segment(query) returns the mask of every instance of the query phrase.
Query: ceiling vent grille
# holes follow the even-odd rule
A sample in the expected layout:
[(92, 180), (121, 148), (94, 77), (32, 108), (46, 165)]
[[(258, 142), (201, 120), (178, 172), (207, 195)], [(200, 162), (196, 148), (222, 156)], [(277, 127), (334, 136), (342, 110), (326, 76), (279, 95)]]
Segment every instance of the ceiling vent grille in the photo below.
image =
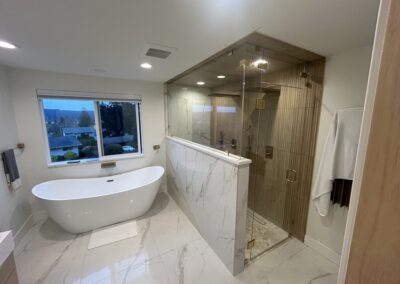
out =
[(164, 50), (153, 48), (149, 48), (146, 53), (146, 56), (159, 58), (162, 59), (166, 59), (171, 53), (172, 52)]

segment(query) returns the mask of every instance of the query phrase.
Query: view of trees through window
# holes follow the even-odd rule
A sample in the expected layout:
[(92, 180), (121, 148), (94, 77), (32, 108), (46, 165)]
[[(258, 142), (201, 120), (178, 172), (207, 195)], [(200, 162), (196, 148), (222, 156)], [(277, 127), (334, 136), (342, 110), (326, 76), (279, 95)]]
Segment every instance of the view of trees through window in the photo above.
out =
[[(138, 102), (125, 102), (103, 101), (76, 99), (67, 99), (41, 98), (45, 126), (47, 134), (50, 158), (52, 163), (65, 162), (78, 162), (84, 159), (96, 159), (103, 155), (105, 156), (132, 153), (138, 153), (140, 150), (140, 140), (138, 128), (138, 113), (139, 107)], [(100, 127), (96, 127), (96, 114), (99, 113), (99, 119)], [(99, 152), (98, 145), (98, 139), (101, 139), (102, 153)], [(101, 135), (96, 132), (100, 129)]]
[(99, 104), (102, 130), (102, 143), (104, 155), (111, 155), (127, 153), (133, 153), (138, 152), (138, 139), (137, 135), (138, 131), (137, 126), (136, 103), (128, 102), (121, 102), (101, 101)]

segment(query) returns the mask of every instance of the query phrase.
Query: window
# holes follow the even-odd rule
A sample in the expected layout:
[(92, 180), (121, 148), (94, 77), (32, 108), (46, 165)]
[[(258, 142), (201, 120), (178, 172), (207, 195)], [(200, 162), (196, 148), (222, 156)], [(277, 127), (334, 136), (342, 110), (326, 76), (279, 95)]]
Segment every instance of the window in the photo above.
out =
[(128, 153), (135, 153), (140, 152), (140, 144), (138, 138), (139, 104), (138, 103), (130, 102), (100, 101), (98, 104), (100, 112), (102, 135), (102, 151), (105, 156)]
[(141, 139), (140, 100), (111, 100), (76, 98), (67, 98), (47, 97), (39, 97), (43, 118), (44, 130), (48, 143), (48, 163), (53, 165), (58, 164), (62, 164), (79, 163), (94, 160), (113, 158), (117, 155), (123, 157), (142, 155)]

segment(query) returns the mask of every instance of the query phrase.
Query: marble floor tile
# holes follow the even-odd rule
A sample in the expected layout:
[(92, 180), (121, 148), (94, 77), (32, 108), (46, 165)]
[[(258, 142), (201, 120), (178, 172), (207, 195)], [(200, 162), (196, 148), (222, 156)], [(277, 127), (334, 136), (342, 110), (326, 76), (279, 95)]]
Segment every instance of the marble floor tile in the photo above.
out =
[(233, 277), (212, 249), (202, 238), (172, 199), (166, 193), (160, 193), (150, 210), (143, 216), (137, 219), (138, 236), (89, 250), (87, 249), (90, 233), (76, 235), (68, 234), (49, 219), (37, 222), (23, 238), (15, 250), (17, 269), (21, 284), (59, 283), (74, 284), (129, 284), (133, 283), (160, 284), (211, 284), (233, 284), (326, 283), (334, 283), (338, 267), (297, 240), (291, 239), (267, 252), (250, 263), (241, 274)]
[[(175, 249), (189, 242), (200, 239), (201, 237), (199, 233), (192, 224), (182, 211), (178, 210), (174, 210), (173, 212), (166, 212), (163, 214), (157, 215), (151, 218), (151, 224), (150, 231), (154, 239), (156, 245), (160, 254), (162, 254), (170, 250)], [(171, 204), (175, 202), (171, 200)], [(177, 206), (176, 204), (173, 206)]]
[(21, 252), (48, 246), (53, 245), (66, 245), (77, 236), (64, 231), (54, 222), (50, 219), (41, 219), (34, 223), (32, 228), (27, 232), (21, 240), (16, 248), (15, 247), (14, 253), (17, 257)]
[(167, 284), (174, 283), (170, 279), (168, 274), (164, 263), (161, 257), (156, 257), (142, 264), (137, 266), (133, 266), (126, 270), (123, 274), (123, 279), (122, 283), (125, 284)]
[(113, 271), (107, 267), (104, 268), (101, 274), (103, 277), (99, 279), (93, 279), (92, 275), (83, 276), (80, 283), (85, 284), (87, 283), (90, 284), (94, 283), (99, 284), (168, 284), (172, 283), (168, 277), (167, 271), (166, 271), (164, 263), (159, 256), (140, 264), (133, 265), (123, 270), (117, 272)]
[(107, 245), (86, 251), (83, 263), (82, 275), (85, 279), (89, 278), (91, 282), (104, 278), (104, 273), (108, 273), (115, 274), (127, 269), (130, 267), (139, 265), (144, 263), (159, 255), (158, 251), (152, 236), (149, 232), (151, 224), (151, 220), (141, 220), (137, 222), (138, 230), (138, 234), (136, 237), (127, 239)]
[(237, 279), (243, 281), (239, 283), (264, 283), (263, 281), (267, 278), (268, 274), (274, 269), (281, 265), (293, 257), (305, 248), (304, 244), (299, 241), (295, 239), (290, 239), (268, 251), (264, 254), (256, 258), (246, 265), (245, 269), (242, 273), (237, 276)]
[(232, 275), (204, 240), (200, 239), (201, 240), (194, 241), (184, 245), (163, 255), (162, 258), (167, 268), (169, 277), (173, 283), (219, 283), (223, 284), (234, 283), (235, 279)]
[(303, 284), (313, 283), (335, 284), (337, 281), (338, 266), (324, 257), (318, 254), (310, 248), (307, 247), (302, 250), (275, 268), (270, 271), (266, 277), (267, 283), (276, 284)]
[(78, 236), (66, 244), (62, 242), (59, 244), (54, 244), (33, 249), (26, 250), (19, 254), (15, 259), (20, 283), (55, 283), (59, 282), (64, 283), (79, 283), (81, 276), (82, 267), (84, 258), (84, 251), (82, 248), (86, 240), (85, 236)]

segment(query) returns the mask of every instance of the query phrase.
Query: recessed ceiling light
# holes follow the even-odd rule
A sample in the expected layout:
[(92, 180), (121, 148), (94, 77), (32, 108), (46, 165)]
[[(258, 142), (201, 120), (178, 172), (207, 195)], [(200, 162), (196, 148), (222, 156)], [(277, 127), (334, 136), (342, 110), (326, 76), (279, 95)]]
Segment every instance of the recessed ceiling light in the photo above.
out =
[(16, 49), (17, 47), (17, 46), (13, 44), (6, 41), (0, 40), (0, 46), (1, 48), (12, 49)]
[(205, 82), (201, 81), (199, 81), (198, 80), (197, 85), (205, 85)]
[(217, 78), (219, 79), (223, 79), (227, 77), (224, 75), (218, 75)]
[(151, 69), (152, 67), (153, 66), (149, 63), (145, 62), (140, 65), (140, 66), (145, 69)]
[(263, 64), (267, 64), (268, 62), (268, 61), (262, 58), (258, 59), (253, 62), (252, 63), (253, 66), (258, 67), (258, 65)]

